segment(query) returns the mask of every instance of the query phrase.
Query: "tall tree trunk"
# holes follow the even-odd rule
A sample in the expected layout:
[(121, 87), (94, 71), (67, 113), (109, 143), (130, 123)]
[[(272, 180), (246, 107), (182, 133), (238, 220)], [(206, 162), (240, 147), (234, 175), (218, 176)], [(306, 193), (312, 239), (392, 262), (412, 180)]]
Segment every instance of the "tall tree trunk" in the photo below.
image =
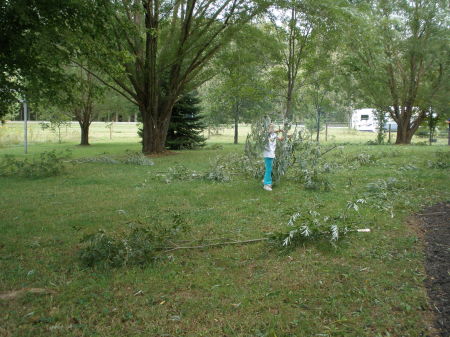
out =
[(81, 140), (80, 145), (86, 146), (90, 145), (89, 142), (89, 131), (90, 123), (88, 122), (80, 122), (79, 120), (79, 123), (81, 131)]
[(238, 101), (235, 105), (234, 128), (234, 144), (238, 144), (238, 133), (239, 115), (239, 105)]
[(320, 132), (320, 108), (317, 108), (317, 124), (316, 141), (319, 142)]
[(142, 144), (142, 152), (147, 154), (165, 152), (165, 146), (173, 104), (161, 109), (158, 114), (152, 111), (153, 104), (147, 107), (143, 106), (140, 107), (143, 125)]
[(292, 119), (292, 104), (294, 84), (294, 80), (290, 78), (288, 82), (288, 87), (286, 99), (286, 103), (285, 118), (286, 120), (291, 121)]
[(410, 119), (408, 118), (400, 118), (397, 122), (397, 137), (395, 141), (395, 144), (411, 144), (411, 140), (414, 134), (415, 130), (410, 128)]
[(405, 122), (404, 120), (403, 123), (399, 124), (398, 125), (397, 131), (396, 142), (395, 144), (410, 144), (415, 131), (415, 130), (410, 128), (409, 125), (409, 121)]
[(425, 111), (419, 111), (418, 116), (414, 116), (413, 110), (413, 106), (406, 106), (404, 107), (399, 107), (395, 110), (399, 112), (399, 118), (396, 118), (396, 114), (392, 115), (397, 124), (397, 133), (396, 140), (395, 144), (410, 144), (413, 136), (417, 130), (419, 126), (426, 116)]

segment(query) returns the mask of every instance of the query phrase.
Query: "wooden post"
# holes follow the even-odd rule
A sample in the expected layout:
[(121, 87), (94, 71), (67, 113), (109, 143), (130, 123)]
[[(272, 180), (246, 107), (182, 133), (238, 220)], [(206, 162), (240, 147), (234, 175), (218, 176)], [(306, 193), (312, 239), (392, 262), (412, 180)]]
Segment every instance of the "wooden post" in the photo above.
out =
[(448, 125), (448, 144), (450, 147), (450, 120), (449, 118), (446, 122)]
[(325, 122), (325, 141), (327, 141), (328, 129), (328, 122)]
[(391, 143), (391, 124), (389, 124), (388, 131), (388, 143)]

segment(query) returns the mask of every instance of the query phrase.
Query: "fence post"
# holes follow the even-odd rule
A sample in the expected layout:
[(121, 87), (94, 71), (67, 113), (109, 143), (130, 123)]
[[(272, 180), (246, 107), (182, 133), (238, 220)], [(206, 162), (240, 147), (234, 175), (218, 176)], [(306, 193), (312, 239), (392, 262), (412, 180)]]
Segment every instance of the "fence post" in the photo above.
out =
[(28, 109), (26, 100), (24, 97), (23, 102), (23, 108), (24, 126), (24, 151), (26, 155), (28, 152), (28, 146), (27, 131), (27, 127), (28, 115), (27, 117), (28, 111), (27, 111)]
[(328, 129), (328, 122), (326, 122), (325, 125), (325, 141), (327, 141)]
[(446, 122), (448, 125), (448, 144), (450, 147), (450, 120), (449, 118)]
[(389, 124), (388, 133), (389, 131), (388, 142), (389, 143), (391, 143), (391, 124)]

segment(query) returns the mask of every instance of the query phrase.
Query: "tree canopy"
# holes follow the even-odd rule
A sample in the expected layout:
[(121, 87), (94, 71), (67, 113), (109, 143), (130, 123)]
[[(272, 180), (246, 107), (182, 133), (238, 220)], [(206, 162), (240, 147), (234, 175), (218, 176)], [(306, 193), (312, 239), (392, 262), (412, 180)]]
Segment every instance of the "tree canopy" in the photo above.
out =
[(81, 82), (67, 69), (75, 65), (81, 69), (89, 81), (122, 97), (138, 112), (142, 123), (142, 152), (147, 153), (164, 151), (173, 108), (183, 96), (197, 88), (203, 97), (208, 121), (235, 123), (235, 142), (237, 142), (239, 122), (274, 111), (287, 121), (298, 116), (305, 120), (314, 109), (317, 116), (324, 110), (351, 111), (354, 106), (372, 107), (389, 113), (398, 124), (397, 143), (408, 143), (420, 124), (435, 110), (444, 115), (448, 105), (448, 21), (447, 2), (442, 0), (360, 0), (327, 0), (323, 1), (303, 0), (222, 0), (218, 1), (196, 0), (100, 0), (36, 1), (10, 0), (0, 3), (0, 115), (4, 115), (12, 104), (25, 96), (35, 103), (53, 100), (68, 107), (82, 104), (78, 97)]

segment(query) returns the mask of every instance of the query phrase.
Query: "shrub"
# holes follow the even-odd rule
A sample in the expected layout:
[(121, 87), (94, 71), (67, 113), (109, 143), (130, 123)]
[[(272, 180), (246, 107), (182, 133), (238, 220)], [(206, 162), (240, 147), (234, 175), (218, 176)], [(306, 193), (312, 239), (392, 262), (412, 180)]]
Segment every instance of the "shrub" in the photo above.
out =
[(99, 266), (105, 268), (115, 268), (127, 266), (144, 266), (153, 262), (160, 256), (160, 252), (165, 250), (172, 244), (172, 240), (176, 239), (180, 233), (188, 231), (189, 228), (181, 215), (176, 212), (172, 214), (172, 222), (169, 226), (165, 226), (160, 223), (156, 223), (151, 225), (143, 225), (139, 222), (130, 224), (129, 228), (125, 232), (108, 233), (104, 230), (100, 230), (96, 233), (84, 236), (81, 241), (81, 247), (78, 256), (82, 265), (89, 267)]
[(65, 160), (69, 158), (71, 154), (71, 152), (67, 150), (62, 152), (57, 153), (55, 150), (47, 152), (42, 152), (39, 156), (29, 159), (27, 158), (23, 160), (17, 159), (11, 155), (5, 155), (0, 162), (0, 176), (17, 176), (29, 178), (40, 178), (61, 175), (65, 169)]
[(445, 169), (450, 168), (450, 152), (436, 152), (436, 157), (434, 161), (428, 161), (428, 167), (430, 168)]

